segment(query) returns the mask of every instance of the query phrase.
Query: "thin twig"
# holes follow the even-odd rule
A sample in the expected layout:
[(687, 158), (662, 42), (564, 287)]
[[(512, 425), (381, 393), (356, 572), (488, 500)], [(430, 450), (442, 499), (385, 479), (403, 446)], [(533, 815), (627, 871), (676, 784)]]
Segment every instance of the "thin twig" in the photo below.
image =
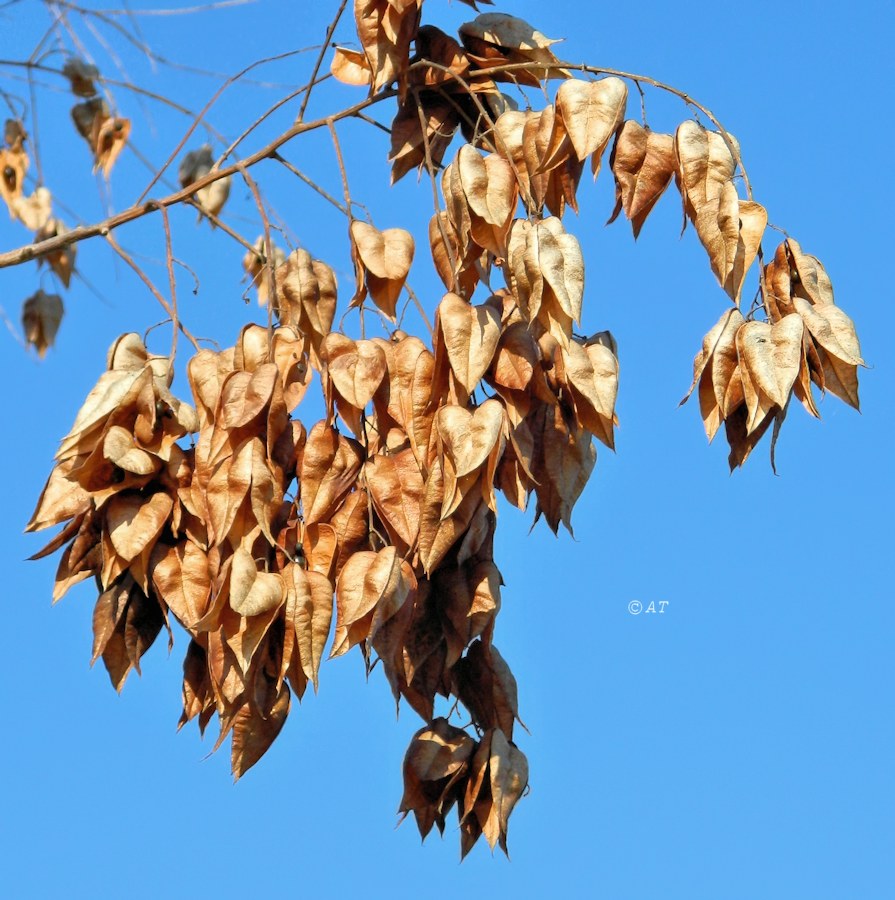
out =
[(268, 315), (268, 338), (272, 341), (273, 329), (272, 317), (274, 308), (278, 308), (274, 268), (275, 260), (273, 245), (271, 237), (271, 226), (264, 203), (256, 183), (251, 177), (245, 167), (239, 164), (239, 173), (251, 191), (261, 218), (263, 227), (265, 256), (264, 262), (268, 293), (267, 311)]
[(450, 264), (453, 281), (451, 285), (451, 290), (456, 290), (459, 285), (459, 261), (456, 256), (442, 219), (434, 165), (431, 153), (427, 127), (424, 117), (422, 106), (418, 100), (418, 96), (415, 94), (424, 150), (424, 160), (430, 180), (432, 190), (435, 219)]
[(174, 256), (173, 262), (182, 268), (192, 276), (194, 283), (192, 291), (193, 295), (197, 295), (199, 293), (200, 285), (200, 280), (197, 274), (186, 262)]
[(43, 184), (43, 177), (42, 158), (39, 147), (39, 135), (37, 105), (37, 96), (35, 92), (35, 85), (29, 69), (28, 74), (28, 80), (30, 100), (31, 120), (31, 132), (30, 137), (33, 148), (37, 172), (38, 186)]
[(640, 96), (641, 112), (643, 127), (648, 129), (645, 99), (645, 93), (639, 81), (639, 80), (634, 79), (633, 83), (637, 89)]
[(4, 309), (0, 304), (0, 316), (10, 333), (16, 341), (23, 349), (27, 348), (27, 344), (23, 338), (16, 329), (13, 323)]
[(242, 246), (248, 250), (254, 252), (254, 248), (251, 243), (216, 215), (204, 210), (196, 200), (192, 198), (184, 201), (185, 205), (195, 208), (199, 212), (201, 217), (205, 217), (223, 232), (232, 238)]
[[(240, 143), (244, 140), (271, 115), (294, 98), (304, 93), (307, 98), (311, 90), (318, 82), (312, 80), (310, 83), (294, 90), (271, 106), (261, 115), (232, 142), (218, 159), (217, 165), (219, 165), (229, 157)], [(332, 76), (326, 75), (322, 81)]]
[(185, 133), (169, 157), (138, 198), (135, 205), (140, 204), (183, 148), (206, 114), (228, 88), (250, 71), (259, 66), (293, 56), (304, 51), (299, 49), (272, 56), (254, 62), (226, 80), (224, 84), (220, 86)]
[[(596, 75), (609, 75), (635, 82), (642, 82), (669, 93), (679, 98), (686, 104), (703, 113), (718, 131), (742, 174), (748, 200), (753, 198), (751, 184), (738, 149), (730, 139), (729, 133), (709, 108), (697, 101), (684, 91), (645, 75), (630, 73), (619, 70), (560, 61), (556, 63), (539, 64), (539, 68), (555, 70), (562, 69), (585, 72)], [(488, 67), (486, 74), (527, 69), (531, 67), (531, 63), (514, 63)], [(423, 60), (413, 65), (422, 67), (429, 66), (445, 72), (462, 84), (461, 79), (442, 66), (437, 65), (427, 60)]]
[(173, 265), (173, 256), (172, 239), (168, 211), (164, 206), (160, 208), (165, 238), (166, 262), (170, 287), (172, 326), (172, 341), (170, 359), (172, 364), (176, 356), (179, 322), (177, 303), (176, 282)]
[(391, 128), (368, 116), (362, 113), (357, 113), (355, 117), (375, 127), (383, 132), (391, 138), (392, 133)]
[[(122, 260), (127, 263), (143, 282), (163, 308), (168, 314), (172, 322), (176, 322), (176, 316), (168, 303), (151, 280), (132, 258), (115, 240), (111, 234), (107, 233), (103, 236), (109, 244)], [(181, 322), (177, 322), (177, 326), (198, 352), (200, 348), (197, 341)]]
[(280, 163), (293, 174), (314, 190), (321, 196), (348, 217), (349, 211), (345, 206), (287, 160), (275, 151), (271, 156), (272, 159)]
[(303, 121), (305, 113), (311, 97), (311, 92), (317, 80), (317, 76), (326, 53), (329, 47), (329, 43), (347, 4), (347, 0), (342, 0), (338, 9), (328, 28), (313, 69), (309, 83), (309, 88), (303, 100), (297, 117), (295, 121), (298, 122)]
[(414, 291), (405, 283), (404, 288), (415, 305), (423, 320), (431, 336), (434, 335), (434, 329), (429, 319), (423, 306)]
[(344, 200), (349, 220), (353, 220), (352, 202), (346, 170), (340, 144), (334, 122), (334, 119), (331, 118), (326, 121), (331, 135), (342, 184)]

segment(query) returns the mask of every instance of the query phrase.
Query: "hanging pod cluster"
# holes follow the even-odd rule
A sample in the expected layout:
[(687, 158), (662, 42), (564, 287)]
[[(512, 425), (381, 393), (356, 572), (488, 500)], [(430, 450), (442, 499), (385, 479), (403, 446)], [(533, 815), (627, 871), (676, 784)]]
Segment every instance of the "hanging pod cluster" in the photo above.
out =
[[(175, 620), (187, 631), (181, 724), (196, 719), (202, 731), (217, 714), (220, 743), (232, 735), (231, 767), (238, 778), (265, 753), (310, 682), (317, 689), (322, 659), (359, 649), (369, 670), (378, 664), (394, 693), (425, 720), (405, 755), (401, 814), (413, 814), (424, 837), (456, 807), (463, 856), (481, 836), (505, 849), (509, 816), (528, 785), (528, 763), (514, 741), (519, 715), (516, 680), (493, 641), (504, 581), (492, 555), (499, 493), (521, 510), (535, 497), (535, 513), (555, 532), (566, 525), (595, 465), (597, 441), (614, 450), (619, 369), (616, 342), (607, 330), (583, 337), (584, 261), (578, 241), (563, 224), (586, 166), (597, 177), (607, 151), (616, 189), (612, 221), (623, 211), (636, 236), (672, 182), (730, 306), (706, 337), (694, 364), (693, 384), (710, 440), (724, 423), (732, 466), (740, 465), (772, 424), (772, 449), (793, 394), (815, 416), (811, 383), (857, 407), (857, 367), (863, 365), (852, 322), (837, 308), (824, 267), (787, 238), (765, 266), (752, 309), (739, 310), (747, 272), (759, 256), (768, 216), (760, 204), (736, 191), (739, 149), (733, 136), (686, 120), (674, 134), (657, 134), (626, 117), (627, 87), (620, 77), (578, 78), (552, 54), (553, 41), (519, 19), (495, 13), (480, 15), (452, 37), (421, 22), (422, 0), (354, 0), (361, 50), (337, 48), (331, 66), (338, 79), (379, 93), (397, 85), (390, 155), (394, 181), (418, 167), (439, 181), (444, 205), (429, 220), (429, 250), (446, 292), (436, 307), (431, 346), (399, 329), (397, 311), (417, 250), (410, 232), (350, 218), (348, 238), (355, 278), (349, 308), (375, 304), (388, 336), (356, 339), (334, 328), (338, 289), (332, 268), (300, 248), (287, 256), (260, 238), (243, 263), (274, 324), (245, 326), (231, 349), (198, 351), (188, 365), (192, 406), (171, 395), (172, 361), (149, 353), (137, 335), (124, 335), (110, 350), (107, 367), (64, 439), (28, 530), (63, 525), (39, 556), (63, 548), (53, 597), (92, 575), (100, 591), (94, 616), (94, 659), (102, 658), (117, 689), (159, 633)], [(517, 111), (499, 84), (545, 87), (551, 77), (561, 80), (552, 101), (539, 110)], [(308, 427), (294, 415), (316, 376), (325, 400), (325, 416)], [(187, 187), (212, 170), (210, 147), (185, 159), (180, 182)], [(220, 195), (196, 198), (209, 215), (220, 211)], [(443, 161), (457, 130), (465, 139), (447, 165)], [(441, 711), (465, 708), (462, 729)]]

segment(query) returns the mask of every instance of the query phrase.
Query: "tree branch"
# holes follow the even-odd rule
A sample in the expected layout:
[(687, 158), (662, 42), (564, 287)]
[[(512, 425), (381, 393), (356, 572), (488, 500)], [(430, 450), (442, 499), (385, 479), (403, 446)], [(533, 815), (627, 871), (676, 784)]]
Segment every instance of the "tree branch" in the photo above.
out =
[(236, 164), (211, 172), (187, 187), (162, 198), (133, 206), (102, 221), (91, 225), (77, 227), (63, 234), (38, 243), (32, 243), (0, 254), (0, 269), (23, 263), (95, 236), (107, 236), (114, 229), (156, 211), (160, 206), (169, 207), (188, 201), (199, 190), (223, 178), (239, 173), (241, 169), (250, 167), (267, 158), (272, 158), (277, 150), (294, 138), (304, 133), (328, 126), (329, 122), (353, 116), (358, 112), (394, 96), (396, 91), (390, 90), (366, 99), (333, 115), (308, 122), (297, 123), (267, 145)]

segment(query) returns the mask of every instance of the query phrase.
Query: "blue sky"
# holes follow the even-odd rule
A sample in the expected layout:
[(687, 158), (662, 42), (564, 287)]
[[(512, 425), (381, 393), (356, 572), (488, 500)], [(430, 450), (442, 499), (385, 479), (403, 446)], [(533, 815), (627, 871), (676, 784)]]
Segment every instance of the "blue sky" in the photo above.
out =
[[(5, 694), (1, 893), (11, 898), (284, 894), (393, 896), (405, 892), (505, 892), (518, 897), (695, 898), (889, 897), (895, 895), (895, 769), (892, 764), (895, 609), (892, 588), (893, 303), (890, 294), (891, 164), (892, 3), (854, 2), (823, 13), (816, 4), (627, 4), (515, 1), (496, 6), (567, 42), (557, 48), (564, 58), (653, 76), (692, 93), (738, 137), (757, 199), (831, 273), (838, 303), (854, 318), (870, 368), (861, 373), (862, 415), (827, 397), (818, 423), (794, 407), (782, 429), (774, 477), (763, 442), (743, 469), (729, 476), (723, 438), (709, 448), (695, 406), (676, 407), (689, 385), (693, 355), (727, 303), (691, 230), (681, 239), (677, 193), (663, 197), (635, 245), (626, 222), (603, 227), (614, 200), (610, 174), (580, 188), (581, 212), (565, 223), (582, 241), (587, 268), (583, 331), (612, 328), (621, 349), (618, 454), (604, 451), (573, 516), (574, 540), (506, 507), (501, 509), (495, 555), (506, 583), (495, 641), (517, 677), (532, 788), (510, 820), (510, 862), (480, 843), (461, 866), (454, 818), (422, 846), (412, 820), (395, 829), (403, 752), (420, 720), (407, 708), (396, 721), (388, 685), (377, 671), (366, 682), (359, 653), (324, 664), (319, 696), (307, 695), (266, 757), (234, 787), (226, 749), (214, 755), (192, 726), (177, 734), (183, 633), (169, 658), (161, 638), (118, 698), (101, 667), (89, 670), (93, 590), (84, 584), (50, 607), (55, 561), (25, 562), (43, 537), (22, 535), (60, 439), (103, 366), (105, 350), (121, 331), (143, 331), (164, 316), (145, 289), (97, 242), (80, 246), (79, 266), (96, 291), (74, 282), (56, 347), (40, 363), (0, 330), (0, 373), (6, 386), (2, 541), (6, 646), (0, 662)], [(265, 1), (198, 17), (140, 19), (147, 39), (166, 57), (232, 74), (251, 60), (320, 42), (334, 3)], [(230, 345), (256, 306), (243, 304), (239, 248), (183, 210), (172, 213), (176, 252), (200, 277), (196, 296), (189, 274), (179, 280), (181, 314), (193, 331)], [(339, 126), (353, 195), (369, 206), (378, 227), (410, 226), (421, 241), (411, 280), (431, 312), (442, 295), (421, 240), (431, 211), (431, 191), (411, 176), (389, 191), (386, 137), (368, 128)], [(41, 102), (40, 135), (48, 184), (87, 222), (103, 218), (104, 202), (82, 145), (66, 119), (70, 96), (50, 91)], [(255, 175), (298, 241), (337, 269), (344, 296), (352, 277), (343, 220), (270, 162)], [(211, 118), (228, 138), (307, 75), (310, 53), (259, 71), (279, 87), (245, 85), (226, 95)], [(118, 89), (116, 102), (134, 121), (133, 143), (157, 164), (173, 150), (189, 120)], [(118, 41), (129, 74), (142, 85), (198, 109), (219, 82), (148, 66)], [(40, 3), (25, 2), (0, 12), (0, 60), (26, 57), (47, 21)], [(341, 188), (326, 139), (288, 146), (284, 155), (335, 193)], [(158, 220), (143, 220), (118, 234), (163, 284), (163, 236)], [(21, 300), (49, 281), (29, 265), (0, 271), (0, 305), (14, 321)], [(111, 177), (115, 208), (132, 203), (150, 178), (135, 155), (126, 151)], [(646, 111), (655, 130), (672, 130), (687, 113), (682, 105), (648, 90)], [(423, 19), (451, 31), (476, 14), (461, 4), (427, 0)], [(236, 186), (224, 218), (252, 238), (259, 232), (247, 192)], [(324, 115), (360, 98), (349, 87), (326, 85), (312, 103), (311, 115)], [(0, 250), (24, 243), (25, 230), (0, 215)], [(633, 600), (665, 606), (665, 613), (630, 615)], [(0, 87), (17, 93), (26, 87), (0, 68)], [(257, 140), (292, 121), (294, 103)], [(166, 347), (170, 332), (159, 328), (154, 350)], [(350, 17), (336, 35), (351, 40)], [(100, 51), (104, 73), (120, 78)]]

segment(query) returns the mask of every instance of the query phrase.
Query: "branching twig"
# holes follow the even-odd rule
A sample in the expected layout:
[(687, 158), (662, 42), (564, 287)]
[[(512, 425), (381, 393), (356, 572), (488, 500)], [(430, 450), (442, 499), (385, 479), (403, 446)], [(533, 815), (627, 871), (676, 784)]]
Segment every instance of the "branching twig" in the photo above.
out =
[(345, 164), (333, 118), (328, 118), (327, 123), (331, 136), (342, 183), (344, 200), (349, 220), (354, 220), (352, 208), (353, 203), (350, 192)]
[(132, 258), (115, 240), (111, 234), (107, 233), (103, 236), (112, 248), (124, 262), (128, 264), (146, 286), (167, 313), (172, 322), (184, 335), (191, 343), (197, 352), (200, 348), (197, 341), (181, 322), (178, 322), (175, 313), (151, 280)]
[(340, 202), (292, 164), (278, 153), (275, 152), (271, 154), (271, 158), (280, 163), (289, 171), (311, 188), (345, 215), (349, 217), (349, 210)]
[(152, 187), (156, 184), (168, 167), (174, 161), (206, 114), (228, 88), (250, 71), (262, 65), (296, 55), (305, 51), (300, 49), (279, 54), (256, 61), (243, 69), (235, 75), (228, 78), (224, 84), (220, 86), (185, 133), (172, 153), (138, 198), (135, 205), (139, 204), (145, 199)]
[[(684, 91), (645, 75), (630, 73), (619, 70), (560, 61), (552, 64), (548, 63), (539, 66), (545, 69), (578, 71), (596, 75), (609, 75), (625, 79), (635, 83), (642, 82), (676, 96), (689, 106), (703, 113), (718, 131), (741, 172), (748, 199), (753, 199), (751, 184), (738, 149), (731, 139), (729, 133), (709, 108), (697, 101)], [(513, 63), (489, 67), (485, 73), (509, 72), (531, 68), (529, 63)], [(431, 66), (450, 74), (459, 82), (463, 81), (445, 68), (434, 64), (426, 59), (414, 64), (420, 66)]]
[[(219, 165), (229, 157), (240, 143), (245, 139), (272, 114), (291, 100), (304, 93), (306, 98), (315, 85), (320, 82), (312, 79), (310, 83), (291, 92), (271, 106), (262, 114), (235, 139), (220, 156), (217, 163)], [(327, 75), (321, 81), (327, 79), (332, 76)]]
[(329, 122), (353, 116), (359, 111), (394, 96), (396, 92), (391, 90), (368, 98), (329, 117), (294, 125), (274, 140), (239, 163), (210, 172), (187, 187), (154, 201), (135, 205), (98, 223), (73, 229), (63, 234), (38, 243), (34, 243), (0, 254), (0, 269), (20, 264), (98, 235), (107, 236), (109, 232), (122, 225), (154, 212), (160, 206), (168, 207), (188, 201), (200, 189), (209, 185), (222, 178), (237, 174), (241, 168), (250, 168), (262, 160), (271, 158), (275, 151), (299, 135), (327, 126)]
[(434, 328), (430, 321), (422, 304), (416, 294), (409, 285), (405, 283), (404, 288), (410, 298), (416, 307), (422, 318), (429, 332), (430, 336), (434, 335)]
[(329, 43), (347, 4), (347, 0), (341, 0), (340, 5), (335, 15), (328, 28), (322, 44), (311, 75), (308, 90), (303, 100), (298, 114), (295, 121), (298, 122), (303, 121), (306, 110), (310, 100), (312, 90), (317, 81), (317, 76), (326, 53), (329, 48)]
[(261, 218), (263, 227), (265, 259), (264, 263), (268, 294), (267, 310), (268, 314), (268, 325), (269, 339), (272, 339), (272, 321), (273, 309), (278, 307), (276, 291), (276, 285), (274, 267), (275, 260), (272, 241), (270, 233), (271, 229), (269, 218), (264, 203), (257, 185), (243, 165), (238, 164), (239, 173), (251, 191)]
[(165, 207), (159, 207), (163, 223), (165, 238), (166, 262), (170, 287), (172, 326), (172, 342), (170, 358), (173, 364), (176, 355), (179, 321), (177, 304), (176, 281), (173, 266), (173, 254), (172, 239), (168, 212)]

